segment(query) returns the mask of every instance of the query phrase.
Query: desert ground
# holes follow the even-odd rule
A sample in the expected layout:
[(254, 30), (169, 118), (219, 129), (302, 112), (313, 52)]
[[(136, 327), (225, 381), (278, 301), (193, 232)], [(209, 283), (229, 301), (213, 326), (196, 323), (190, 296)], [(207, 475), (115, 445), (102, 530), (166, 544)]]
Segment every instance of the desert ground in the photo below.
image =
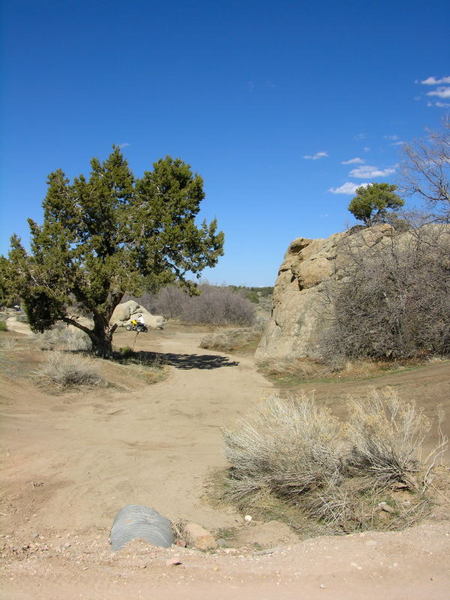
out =
[[(140, 599), (215, 598), (339, 600), (386, 598), (391, 600), (448, 599), (450, 587), (450, 527), (448, 498), (443, 498), (439, 508), (424, 522), (403, 532), (372, 532), (301, 540), (279, 523), (246, 522), (241, 514), (227, 506), (212, 506), (206, 492), (211, 475), (226, 466), (221, 432), (276, 390), (256, 369), (252, 356), (223, 354), (198, 347), (203, 333), (200, 328), (174, 327), (140, 336), (124, 331), (115, 335), (115, 345), (158, 354), (167, 367), (167, 378), (150, 385), (127, 368), (99, 360), (104, 378), (114, 385), (55, 393), (36, 385), (32, 373), (44, 353), (36, 349), (25, 324), (9, 322), (9, 332), (1, 332), (0, 445), (2, 483), (0, 509), (0, 599)], [(192, 520), (215, 533), (238, 526), (241, 530), (235, 545), (208, 552), (177, 546), (165, 550), (136, 541), (112, 553), (108, 537), (115, 514), (126, 504), (149, 505), (173, 521)], [(450, 362), (438, 361), (420, 367), (365, 379), (309, 382), (301, 387), (338, 412), (347, 394), (361, 394), (369, 387), (394, 386), (405, 399), (415, 399), (430, 415), (440, 403), (448, 414), (443, 428), (449, 433), (450, 397)]]

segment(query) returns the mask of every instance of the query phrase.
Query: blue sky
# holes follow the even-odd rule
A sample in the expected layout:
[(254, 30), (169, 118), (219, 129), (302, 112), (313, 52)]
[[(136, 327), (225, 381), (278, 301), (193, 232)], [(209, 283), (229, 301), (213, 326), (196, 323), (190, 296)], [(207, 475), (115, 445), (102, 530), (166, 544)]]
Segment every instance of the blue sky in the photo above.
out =
[(436, 128), (450, 105), (449, 20), (447, 1), (286, 1), (247, 0), (155, 2), (151, 0), (4, 0), (2, 4), (1, 203), (0, 253), (6, 254), (13, 231), (28, 241), (27, 217), (41, 221), (47, 174), (61, 167), (69, 177), (88, 172), (90, 157), (106, 158), (113, 144), (121, 144), (136, 177), (166, 154), (184, 159), (204, 178), (206, 194), (201, 217), (217, 219), (226, 236), (225, 254), (216, 268), (204, 274), (211, 282), (271, 286), (289, 241), (297, 237), (325, 237), (354, 223), (347, 209), (354, 186), (373, 181), (396, 182), (402, 142), (422, 135), (426, 127)]

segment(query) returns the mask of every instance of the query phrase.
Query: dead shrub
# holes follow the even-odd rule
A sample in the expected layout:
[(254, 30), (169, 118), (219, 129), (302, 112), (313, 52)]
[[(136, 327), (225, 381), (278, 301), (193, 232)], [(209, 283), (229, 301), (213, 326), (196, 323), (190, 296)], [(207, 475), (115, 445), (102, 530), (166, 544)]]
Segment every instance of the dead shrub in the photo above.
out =
[(328, 327), (324, 328), (320, 342), (320, 353), (329, 364), (342, 365), (346, 357), (353, 359), (369, 357), (378, 360), (392, 360), (433, 355), (447, 355), (450, 351), (450, 304), (448, 300), (450, 293), (450, 228), (444, 225), (428, 225), (409, 232), (407, 237), (393, 234), (391, 243), (382, 248), (341, 248), (350, 264), (341, 278), (328, 284), (324, 290), (325, 303), (322, 318), (328, 320)]
[(55, 351), (50, 354), (44, 364), (35, 373), (41, 384), (50, 384), (60, 388), (64, 388), (78, 386), (97, 386), (104, 383), (103, 379), (98, 373), (92, 360), (78, 356)]

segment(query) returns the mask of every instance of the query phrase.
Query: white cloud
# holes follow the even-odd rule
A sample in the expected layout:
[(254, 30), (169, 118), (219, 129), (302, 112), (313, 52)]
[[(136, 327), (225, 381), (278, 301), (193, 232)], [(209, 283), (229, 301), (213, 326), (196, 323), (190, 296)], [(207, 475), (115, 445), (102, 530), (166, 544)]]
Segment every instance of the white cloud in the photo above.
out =
[(405, 144), (405, 142), (401, 140), (400, 140), (398, 141), (397, 141), (391, 144), (393, 146), (400, 146), (404, 144)]
[(428, 101), (427, 103), (427, 107), (431, 107), (446, 108), (450, 107), (450, 103), (447, 103), (438, 101), (434, 102)]
[(120, 149), (130, 146), (130, 143), (126, 142), (122, 143), (117, 145)]
[(352, 170), (349, 175), (356, 178), (373, 178), (387, 176), (392, 174), (395, 172), (395, 168), (387, 168), (383, 170), (375, 166), (368, 165), (364, 165)]
[(344, 165), (355, 164), (363, 164), (365, 161), (362, 159), (358, 157), (357, 157), (344, 161), (343, 161), (340, 163)]
[(368, 152), (372, 149), (371, 148), (367, 146), (366, 145), (363, 149), (363, 151), (367, 153)]
[(450, 87), (439, 87), (438, 89), (433, 91), (427, 92), (427, 96), (436, 96), (442, 98), (450, 98)]
[(366, 138), (366, 134), (364, 133), (358, 133), (352, 138), (357, 141), (358, 141), (362, 140)]
[(431, 76), (426, 79), (419, 82), (422, 83), (420, 84), (427, 85), (428, 85), (450, 84), (450, 76), (443, 77), (440, 79), (436, 79), (435, 77)]
[(399, 140), (399, 136), (397, 135), (386, 135), (385, 134), (384, 139), (388, 140), (395, 141)]
[(336, 194), (345, 194), (352, 195), (356, 193), (356, 189), (360, 187), (365, 187), (370, 184), (366, 183), (362, 183), (356, 184), (352, 182), (347, 182), (336, 188), (329, 188), (329, 192)]
[(316, 152), (316, 153), (312, 155), (304, 155), (303, 157), (304, 159), (313, 160), (317, 160), (323, 158), (328, 157), (328, 153), (324, 151)]

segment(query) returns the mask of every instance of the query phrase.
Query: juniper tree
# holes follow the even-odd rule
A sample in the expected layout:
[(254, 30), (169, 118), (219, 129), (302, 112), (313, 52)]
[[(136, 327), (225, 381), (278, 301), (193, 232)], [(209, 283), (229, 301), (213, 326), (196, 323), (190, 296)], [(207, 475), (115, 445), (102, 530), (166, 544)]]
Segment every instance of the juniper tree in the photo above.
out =
[[(9, 262), (14, 272), (14, 287), (22, 299), (33, 331), (42, 331), (51, 327), (59, 319), (82, 330), (90, 337), (95, 353), (106, 357), (112, 353), (112, 337), (117, 325), (109, 323), (112, 313), (126, 292), (137, 296), (145, 290), (155, 290), (176, 280), (193, 292), (195, 286), (186, 279), (194, 273), (198, 278), (204, 267), (213, 267), (223, 252), (223, 232), (217, 232), (216, 220), (199, 225), (195, 223), (204, 195), (202, 178), (191, 171), (190, 166), (179, 159), (165, 158), (154, 163), (152, 171), (146, 171), (141, 179), (136, 179), (118, 147), (114, 147), (111, 154), (103, 163), (95, 158), (91, 160), (91, 171), (88, 179), (81, 175), (70, 182), (61, 169), (48, 176), (48, 191), (43, 203), (44, 217), (42, 226), (28, 219), (31, 232), (31, 252), (27, 253), (16, 236), (12, 236)], [(90, 314), (93, 321), (93, 328), (81, 324), (73, 313), (74, 306)]]
[(357, 219), (362, 221), (369, 226), (377, 222), (382, 222), (386, 220), (388, 214), (388, 210), (395, 211), (404, 205), (404, 201), (395, 193), (397, 186), (386, 183), (374, 183), (366, 186), (362, 186), (356, 189), (356, 195), (349, 204), (348, 209)]

